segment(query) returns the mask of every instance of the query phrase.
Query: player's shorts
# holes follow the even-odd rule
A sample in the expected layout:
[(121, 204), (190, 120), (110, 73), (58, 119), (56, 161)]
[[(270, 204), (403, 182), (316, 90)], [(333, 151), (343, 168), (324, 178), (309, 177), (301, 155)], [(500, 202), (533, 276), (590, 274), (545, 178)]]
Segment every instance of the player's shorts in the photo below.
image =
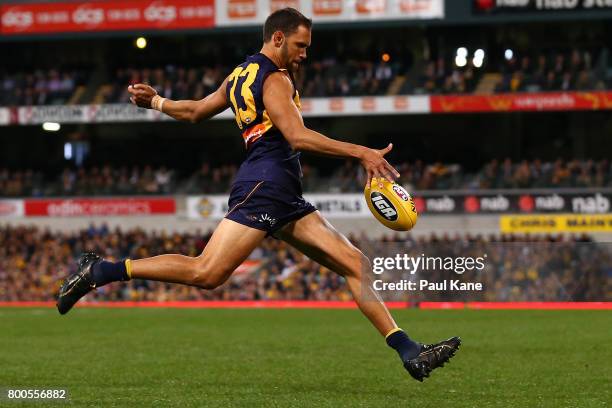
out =
[(233, 184), (228, 204), (229, 209), (225, 217), (241, 224), (267, 232), (266, 236), (272, 235), (290, 222), (297, 220), (312, 212), (316, 211), (316, 208), (302, 197), (301, 191), (272, 182), (266, 181), (240, 181)]

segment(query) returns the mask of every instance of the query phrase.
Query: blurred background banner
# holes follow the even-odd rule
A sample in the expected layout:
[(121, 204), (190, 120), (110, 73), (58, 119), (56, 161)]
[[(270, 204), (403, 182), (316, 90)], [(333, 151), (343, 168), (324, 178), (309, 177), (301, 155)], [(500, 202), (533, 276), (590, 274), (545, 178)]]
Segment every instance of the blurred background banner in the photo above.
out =
[(294, 7), (311, 16), (315, 21), (333, 22), (416, 19), (444, 18), (444, 0), (353, 0), (349, 1), (323, 0), (232, 0), (225, 1), (201, 0), (169, 0), (159, 1), (141, 0), (127, 2), (117, 1), (17, 3), (3, 5), (0, 9), (2, 25), (0, 31), (3, 35), (16, 35), (46, 33), (91, 32), (129, 30), (170, 30), (193, 29), (242, 25), (261, 25), (272, 11), (285, 7)]
[[(610, 211), (612, 192), (572, 192), (537, 190), (518, 192), (509, 191), (489, 192), (485, 191), (472, 192), (454, 192), (448, 191), (414, 192), (415, 205), (418, 212), (426, 217), (447, 214), (467, 215), (498, 214), (544, 214), (548, 213), (563, 214), (569, 213), (575, 216), (528, 217), (516, 216), (501, 218), (504, 232), (510, 232), (516, 220), (521, 226), (527, 226), (535, 220), (563, 220), (598, 219), (605, 220)], [(23, 200), (7, 199), (0, 199), (0, 213), (6, 217), (41, 216), (88, 216), (125, 215), (170, 214), (196, 219), (206, 218), (221, 219), (227, 211), (228, 195), (202, 195), (171, 198), (152, 198), (145, 196), (97, 198), (27, 199)], [(371, 215), (361, 194), (356, 193), (318, 194), (306, 193), (305, 198), (316, 206), (322, 214), (333, 219), (340, 218), (350, 218), (369, 219)], [(603, 216), (587, 218), (592, 214), (599, 214)], [(18, 211), (17, 207), (26, 209)]]
[(0, 200), (0, 218), (21, 217), (25, 215), (24, 206), (24, 200), (8, 200), (2, 199), (4, 200)]
[(578, 233), (599, 232), (612, 232), (612, 214), (607, 213), (599, 215), (562, 215), (554, 216), (550, 215), (536, 216), (504, 216), (500, 217), (500, 230), (504, 233)]
[(57, 2), (34, 3), (20, 4), (7, 4), (0, 7), (0, 18), (2, 23), (0, 31), (3, 35), (80, 32), (98, 32), (120, 30), (162, 30), (204, 28), (213, 27), (215, 23), (214, 0), (168, 0), (160, 1), (138, 0), (134, 1)]
[[(304, 117), (317, 117), (367, 115), (444, 113), (464, 113), (556, 111), (612, 110), (612, 92), (565, 92), (563, 93), (519, 95), (503, 94), (492, 96), (423, 96), (401, 97), (358, 97), (310, 98), (302, 100)], [(40, 124), (51, 121), (67, 123), (136, 122), (146, 121), (173, 120), (167, 116), (161, 115), (158, 111), (144, 110), (125, 104), (105, 104), (103, 105), (84, 105), (41, 107), (18, 107), (12, 112), (5, 108), (0, 108), (0, 125), (19, 124), (25, 125)], [(218, 119), (231, 119), (232, 115), (230, 109), (214, 117)]]
[(438, 19), (444, 17), (444, 0), (350, 0), (346, 1), (338, 0), (229, 0), (216, 2), (216, 25), (221, 26), (228, 26), (244, 24), (262, 24), (271, 12), (284, 7), (293, 7), (312, 17), (314, 22), (344, 22), (351, 21), (356, 22), (378, 20), (429, 19)]
[(85, 199), (81, 198), (69, 200), (57, 199), (51, 199), (25, 200), (24, 205), (25, 210), (24, 212), (26, 216), (41, 216), (60, 217), (83, 216), (117, 216), (171, 214), (175, 214), (175, 201), (171, 198), (131, 198), (111, 198)]
[(430, 110), (435, 113), (456, 112), (479, 112), (520, 111), (552, 111), (575, 110), (607, 110), (612, 109), (612, 92), (571, 92), (569, 93), (531, 93), (527, 95), (504, 95), (490, 96), (486, 95), (470, 96), (432, 96), (430, 104)]
[(547, 0), (472, 0), (475, 13), (494, 13), (499, 14), (517, 12), (537, 13), (578, 11), (603, 10), (612, 10), (612, 3), (605, 0), (571, 0), (567, 1)]

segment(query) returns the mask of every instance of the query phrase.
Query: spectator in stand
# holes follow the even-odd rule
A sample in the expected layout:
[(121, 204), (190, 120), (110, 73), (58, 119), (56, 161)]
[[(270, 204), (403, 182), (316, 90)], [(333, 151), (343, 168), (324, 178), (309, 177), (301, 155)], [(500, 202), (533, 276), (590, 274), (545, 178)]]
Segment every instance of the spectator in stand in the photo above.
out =
[(531, 176), (531, 170), (527, 161), (525, 160), (515, 167), (513, 178), (513, 183), (512, 183), (515, 188), (529, 188), (532, 183)]
[(552, 177), (551, 184), (555, 187), (569, 187), (571, 179), (570, 178), (570, 170), (559, 158), (554, 164)]

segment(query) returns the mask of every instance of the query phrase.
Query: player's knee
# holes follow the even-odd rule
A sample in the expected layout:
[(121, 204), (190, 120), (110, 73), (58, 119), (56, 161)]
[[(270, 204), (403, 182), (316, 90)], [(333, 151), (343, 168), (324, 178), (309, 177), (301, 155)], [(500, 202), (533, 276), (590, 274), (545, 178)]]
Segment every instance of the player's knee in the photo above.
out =
[(196, 265), (192, 271), (191, 284), (200, 288), (210, 290), (214, 289), (221, 285), (225, 280), (224, 276), (226, 276), (220, 268), (216, 267), (206, 260), (196, 258)]
[(367, 273), (372, 271), (372, 267), (370, 259), (366, 256), (360, 251), (361, 256), (360, 259), (360, 274), (363, 273)]
[(345, 259), (349, 260), (345, 268), (344, 275), (354, 277), (361, 278), (363, 271), (370, 267), (370, 261), (358, 248), (352, 247), (347, 254)]
[(361, 277), (364, 272), (371, 271), (371, 263), (368, 257), (363, 254), (360, 250), (357, 250), (355, 255), (355, 259), (357, 259), (356, 265), (354, 269), (354, 273), (356, 277), (361, 278)]
[(192, 279), (192, 285), (196, 286), (200, 288), (208, 290), (212, 290), (220, 286), (223, 282), (219, 279), (214, 276), (206, 270), (202, 270), (195, 273)]
[(210, 277), (207, 275), (196, 275), (193, 280), (192, 283), (193, 285), (198, 287), (202, 289), (211, 290), (212, 290), (220, 286), (221, 282), (215, 279)]

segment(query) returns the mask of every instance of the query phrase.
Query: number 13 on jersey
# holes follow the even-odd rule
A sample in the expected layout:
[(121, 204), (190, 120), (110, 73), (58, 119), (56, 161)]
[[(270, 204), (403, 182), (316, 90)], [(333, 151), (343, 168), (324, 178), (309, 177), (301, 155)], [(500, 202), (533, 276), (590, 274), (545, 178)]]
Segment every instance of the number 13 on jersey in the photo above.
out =
[[(229, 82), (232, 83), (230, 91), (230, 98), (235, 114), (236, 121), (240, 129), (253, 123), (257, 116), (255, 101), (251, 87), (256, 79), (259, 68), (259, 64), (251, 63), (246, 68), (238, 66), (228, 78)], [(236, 96), (236, 89), (240, 78), (246, 77), (240, 88), (240, 94)], [(241, 98), (240, 105), (236, 98)], [(239, 106), (246, 106), (246, 109), (243, 109)]]

